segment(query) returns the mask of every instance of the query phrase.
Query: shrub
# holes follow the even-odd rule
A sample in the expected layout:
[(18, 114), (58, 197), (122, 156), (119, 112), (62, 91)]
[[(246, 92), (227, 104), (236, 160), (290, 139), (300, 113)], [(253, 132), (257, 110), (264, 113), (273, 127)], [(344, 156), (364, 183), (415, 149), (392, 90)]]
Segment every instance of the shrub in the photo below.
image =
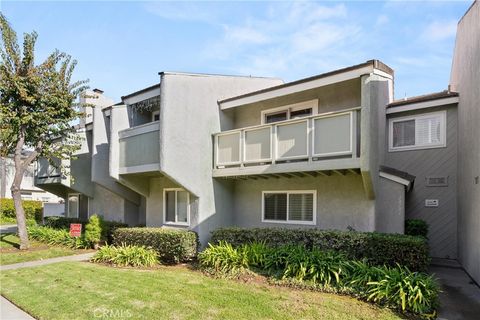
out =
[(272, 246), (297, 245), (324, 250), (332, 250), (342, 252), (351, 260), (360, 260), (365, 259), (370, 263), (376, 265), (383, 265), (396, 266), (397, 263), (415, 271), (425, 271), (429, 265), (428, 244), (424, 239), (407, 235), (346, 231), (339, 231), (312, 229), (257, 228), (250, 229), (234, 228), (224, 228), (213, 231), (211, 242), (217, 245), (221, 240), (230, 243), (234, 248), (243, 244), (257, 242), (261, 242)]
[(412, 272), (407, 268), (398, 265), (394, 267), (384, 266), (372, 266), (365, 261), (349, 260), (344, 253), (314, 249), (308, 249), (301, 245), (283, 245), (275, 247), (270, 247), (260, 243), (245, 244), (237, 247), (225, 242), (221, 242), (217, 245), (208, 244), (210, 246), (198, 255), (202, 267), (223, 273), (234, 273), (255, 267), (271, 276), (279, 275), (289, 284), (300, 284), (304, 287), (308, 287), (330, 291), (339, 291), (352, 294), (363, 299), (398, 309), (403, 312), (410, 312), (424, 316), (434, 315), (437, 305), (439, 288), (435, 280), (426, 274), (417, 272)]
[(107, 245), (100, 248), (92, 258), (91, 261), (96, 262), (110, 263), (115, 265), (122, 266), (145, 267), (150, 267), (158, 263), (158, 256), (156, 251), (152, 249), (147, 248), (138, 246), (134, 246), (122, 244), (121, 246), (111, 246)]
[[(85, 221), (78, 218), (56, 217), (45, 217), (44, 221), (44, 225), (52, 228), (59, 229), (64, 229), (68, 230), (71, 223), (82, 223), (82, 229), (86, 229), (86, 225), (89, 221)], [(101, 236), (101, 240), (105, 241), (108, 243), (113, 243), (113, 239), (112, 235), (114, 230), (117, 228), (123, 228), (128, 226), (127, 224), (119, 222), (113, 221), (107, 221), (100, 218)]]
[(409, 219), (405, 220), (405, 234), (408, 235), (415, 236), (419, 236), (425, 238), (429, 237), (428, 236), (428, 225), (424, 220), (418, 219)]
[(73, 248), (90, 248), (91, 244), (85, 240), (84, 236), (80, 237), (71, 237), (68, 231), (63, 229), (55, 229), (47, 227), (27, 227), (29, 237), (35, 240), (39, 241), (44, 242), (51, 245), (62, 245)]
[[(42, 221), (43, 210), (43, 206), (41, 201), (26, 200), (22, 200), (22, 204), (25, 212), (25, 216), (27, 220), (34, 220), (38, 222)], [(13, 199), (3, 198), (0, 201), (0, 214), (6, 217), (10, 217), (15, 218), (16, 216), (14, 204)]]
[(113, 245), (120, 245), (124, 243), (128, 245), (133, 245), (150, 247), (157, 251), (160, 261), (164, 263), (176, 263), (189, 261), (196, 257), (198, 246), (198, 237), (196, 233), (192, 231), (180, 229), (160, 228), (118, 228), (113, 233)]
[(90, 216), (89, 221), (86, 225), (85, 228), (85, 240), (91, 244), (94, 247), (101, 241), (102, 237), (102, 219), (97, 215), (94, 215)]
[(87, 223), (87, 221), (82, 220), (78, 218), (58, 217), (59, 216), (50, 216), (44, 218), (44, 225), (51, 228), (58, 229), (68, 229), (70, 228), (70, 224), (75, 223), (80, 223), (83, 225)]

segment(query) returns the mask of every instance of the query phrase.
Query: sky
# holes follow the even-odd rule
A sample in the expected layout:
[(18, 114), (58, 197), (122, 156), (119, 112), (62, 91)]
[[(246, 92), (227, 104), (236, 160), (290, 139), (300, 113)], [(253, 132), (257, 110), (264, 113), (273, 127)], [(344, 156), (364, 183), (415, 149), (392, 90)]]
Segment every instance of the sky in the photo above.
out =
[(29, 2), (0, 0), (0, 8), (18, 34), (20, 42), (23, 33), (35, 30), (39, 34), (36, 50), (36, 61), (40, 64), (55, 48), (65, 52), (78, 61), (75, 73), (75, 79), (90, 79), (89, 87), (103, 89), (106, 95), (120, 102), (120, 97), (159, 82), (158, 72), (167, 71), (278, 77), (288, 82), (376, 59), (380, 60), (395, 70), (395, 99), (444, 90), (448, 85), (457, 23), (473, 1), (443, 1), (403, 2), (399, 1), (291, 2), (284, 1), (244, 2), (137, 2), (91, 1), (71, 2), (63, 1), (47, 2), (41, 1)]

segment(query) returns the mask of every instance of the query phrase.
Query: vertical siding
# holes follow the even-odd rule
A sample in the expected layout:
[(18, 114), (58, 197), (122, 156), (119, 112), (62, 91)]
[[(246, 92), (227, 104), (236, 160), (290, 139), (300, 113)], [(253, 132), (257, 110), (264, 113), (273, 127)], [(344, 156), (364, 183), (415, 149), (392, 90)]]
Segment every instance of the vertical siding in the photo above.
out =
[[(447, 109), (446, 130), (446, 148), (441, 148), (394, 152), (386, 152), (386, 165), (407, 172), (416, 176), (413, 190), (406, 195), (405, 204), (406, 204), (405, 213), (406, 218), (416, 218), (425, 220), (429, 225), (429, 239), (430, 249), (432, 257), (457, 258), (457, 205), (456, 201), (457, 189), (457, 110), (455, 106), (434, 110), (422, 111), (424, 113)], [(426, 187), (426, 180), (427, 176), (448, 176), (448, 187)], [(425, 207), (425, 199), (438, 199), (440, 204), (437, 208)], [(410, 115), (413, 113), (402, 113), (394, 116)], [(386, 132), (388, 138), (388, 122)], [(421, 114), (418, 110), (415, 114)], [(388, 150), (388, 144), (385, 149)]]

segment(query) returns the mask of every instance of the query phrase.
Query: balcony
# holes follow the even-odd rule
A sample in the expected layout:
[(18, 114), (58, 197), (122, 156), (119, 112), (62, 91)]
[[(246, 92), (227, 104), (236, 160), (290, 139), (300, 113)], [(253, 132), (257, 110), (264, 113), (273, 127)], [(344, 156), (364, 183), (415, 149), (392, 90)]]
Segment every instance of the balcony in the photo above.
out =
[(50, 184), (58, 184), (62, 183), (62, 175), (60, 167), (60, 161), (59, 159), (55, 165), (50, 164), (46, 158), (38, 158), (37, 165), (35, 175), (35, 185)]
[(159, 120), (142, 125), (120, 131), (119, 132), (119, 174), (125, 174), (152, 172), (159, 171), (160, 144), (159, 139)]
[(342, 112), (317, 115), (296, 119), (227, 131), (214, 135), (214, 177), (228, 177), (285, 173), (292, 172), (310, 172), (313, 176), (317, 172), (333, 170), (340, 172), (348, 169), (357, 173), (360, 166), (359, 152), (360, 140), (359, 127), (360, 109), (351, 109)]

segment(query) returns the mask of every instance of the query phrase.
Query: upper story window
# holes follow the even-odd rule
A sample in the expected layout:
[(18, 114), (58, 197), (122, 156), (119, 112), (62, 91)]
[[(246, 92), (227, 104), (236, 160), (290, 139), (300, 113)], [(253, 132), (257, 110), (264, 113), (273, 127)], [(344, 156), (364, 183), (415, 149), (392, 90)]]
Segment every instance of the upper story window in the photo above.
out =
[(318, 113), (318, 100), (311, 100), (303, 102), (271, 109), (268, 109), (261, 112), (262, 119), (261, 120), (262, 124), (267, 124), (282, 121), (304, 117), (312, 115)]
[(396, 151), (422, 149), (445, 147), (446, 145), (446, 111), (395, 118), (389, 120), (389, 151)]
[(160, 115), (160, 111), (157, 110), (157, 111), (152, 112), (152, 121), (159, 121)]

